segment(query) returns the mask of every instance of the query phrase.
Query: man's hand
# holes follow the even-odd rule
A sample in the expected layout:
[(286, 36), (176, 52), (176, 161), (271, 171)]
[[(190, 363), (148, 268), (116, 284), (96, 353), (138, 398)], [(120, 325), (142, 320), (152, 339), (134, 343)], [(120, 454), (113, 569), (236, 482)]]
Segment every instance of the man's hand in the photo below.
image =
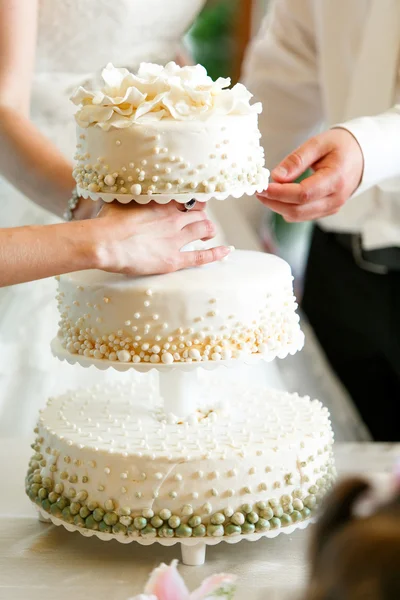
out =
[[(280, 214), (289, 222), (308, 221), (335, 214), (359, 186), (362, 177), (364, 163), (362, 151), (357, 141), (351, 133), (344, 129), (336, 128), (323, 133), (312, 138), (283, 160), (271, 173), (274, 182), (269, 185), (267, 190), (258, 195), (259, 199), (273, 211)], [(293, 182), (310, 167), (314, 172), (310, 177), (298, 183)]]

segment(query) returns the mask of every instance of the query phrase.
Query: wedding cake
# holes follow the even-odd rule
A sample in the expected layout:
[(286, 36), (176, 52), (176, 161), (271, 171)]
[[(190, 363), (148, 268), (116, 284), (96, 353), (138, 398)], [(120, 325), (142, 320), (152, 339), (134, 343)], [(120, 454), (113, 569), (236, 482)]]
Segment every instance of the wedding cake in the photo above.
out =
[(66, 350), (71, 353), (111, 361), (164, 363), (240, 359), (249, 355), (262, 355), (270, 360), (278, 356), (282, 358), (301, 349), (304, 337), (299, 326), (299, 318), (295, 311), (297, 306), (293, 293), (291, 272), (288, 264), (278, 257), (262, 253), (246, 251), (233, 251), (227, 260), (196, 269), (188, 269), (164, 275), (135, 278), (98, 271), (81, 272), (60, 276), (59, 283), (58, 303), (60, 314), (59, 339)]
[[(334, 479), (333, 437), (328, 410), (318, 401), (235, 381), (221, 388), (198, 377), (199, 369), (234, 367), (293, 354), (303, 346), (290, 267), (278, 257), (258, 252), (234, 251), (222, 262), (163, 275), (136, 278), (96, 271), (72, 273), (58, 277), (59, 332), (51, 347), (56, 356), (68, 362), (119, 370), (158, 370), (159, 391), (144, 380), (73, 391), (49, 400), (39, 419), (26, 481), (26, 492), (43, 517), (83, 534), (127, 542), (180, 544), (187, 564), (202, 564), (206, 544), (269, 536), (307, 526)], [(79, 105), (76, 180), (81, 193), (94, 199), (147, 202), (187, 201), (188, 196), (205, 201), (212, 196), (240, 195), (268, 185), (257, 125), (258, 105), (250, 105), (250, 93), (241, 85), (226, 90), (227, 80), (212, 81), (201, 66), (180, 68), (172, 62), (165, 67), (143, 64), (136, 75), (109, 65), (103, 72), (105, 89), (95, 92), (79, 89), (72, 99)]]
[(118, 537), (214, 537), (247, 535), (286, 527), (309, 519), (333, 481), (334, 471), (332, 447), (333, 439), (328, 411), (317, 401), (278, 391), (231, 389), (228, 400), (198, 413), (195, 419), (169, 423), (158, 399), (136, 385), (101, 387), (69, 393), (50, 400), (39, 418), (33, 455), (28, 473), (26, 490), (30, 498), (44, 511), (68, 524)]
[(201, 198), (209, 193), (216, 197), (237, 196), (263, 190), (267, 186), (269, 173), (264, 167), (264, 157), (257, 122), (261, 104), (250, 104), (251, 95), (241, 83), (229, 88), (230, 79), (219, 78), (215, 83), (200, 65), (182, 68), (172, 62), (165, 66), (143, 63), (136, 76), (125, 69), (116, 69), (110, 64), (103, 70), (104, 88), (100, 91), (90, 91), (80, 87), (71, 100), (80, 107), (76, 115), (78, 131), (75, 176), (79, 192), (86, 197), (91, 194), (100, 195), (105, 200), (117, 199), (124, 203), (145, 196), (184, 194)]

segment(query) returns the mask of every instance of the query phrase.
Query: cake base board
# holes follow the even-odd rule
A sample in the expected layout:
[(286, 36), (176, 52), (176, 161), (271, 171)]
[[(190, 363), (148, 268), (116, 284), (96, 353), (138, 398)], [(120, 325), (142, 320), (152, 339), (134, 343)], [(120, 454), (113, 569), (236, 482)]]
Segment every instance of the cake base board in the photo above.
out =
[(274, 352), (261, 354), (261, 353), (245, 355), (239, 359), (235, 359), (212, 361), (175, 362), (171, 364), (165, 364), (145, 362), (136, 363), (130, 362), (111, 361), (103, 359), (97, 359), (77, 354), (72, 354), (65, 349), (58, 338), (54, 338), (51, 343), (51, 350), (53, 355), (60, 360), (65, 361), (72, 365), (77, 364), (86, 367), (94, 366), (101, 370), (112, 368), (118, 371), (123, 372), (133, 368), (137, 371), (146, 373), (154, 369), (158, 371), (170, 371), (173, 369), (188, 371), (199, 368), (212, 370), (221, 366), (230, 367), (235, 367), (239, 364), (253, 365), (261, 361), (270, 362), (276, 358), (286, 358), (289, 354), (292, 355), (301, 350), (304, 344), (304, 335), (300, 334), (296, 344), (289, 350), (286, 348), (277, 353)]
[(77, 191), (80, 196), (94, 200), (101, 200), (107, 203), (111, 203), (115, 200), (123, 204), (127, 204), (133, 201), (141, 205), (145, 205), (153, 201), (159, 204), (166, 204), (174, 200), (180, 204), (184, 204), (193, 199), (199, 202), (207, 202), (212, 199), (223, 201), (230, 197), (239, 198), (245, 195), (252, 196), (263, 191), (267, 188), (269, 179), (269, 171), (265, 169), (265, 173), (264, 180), (257, 185), (237, 186), (227, 191), (209, 193), (191, 192), (182, 194), (180, 193), (173, 194), (169, 193), (163, 194), (140, 194), (142, 195), (92, 192), (84, 188), (77, 186)]
[(308, 525), (315, 522), (315, 517), (311, 517), (303, 521), (298, 522), (283, 528), (270, 530), (262, 533), (244, 534), (232, 537), (222, 536), (224, 537), (184, 538), (148, 538), (111, 534), (82, 528), (75, 525), (67, 523), (61, 519), (54, 517), (33, 503), (38, 512), (38, 517), (40, 522), (47, 523), (51, 523), (56, 526), (63, 526), (68, 532), (78, 532), (85, 537), (90, 537), (94, 536), (103, 541), (115, 540), (120, 543), (128, 544), (134, 542), (147, 546), (156, 543), (169, 547), (181, 543), (182, 563), (188, 566), (200, 566), (205, 563), (206, 550), (206, 546), (218, 544), (222, 542), (234, 544), (244, 540), (255, 542), (264, 537), (270, 539), (276, 538), (280, 534), (290, 535), (297, 530), (302, 530), (308, 527)]

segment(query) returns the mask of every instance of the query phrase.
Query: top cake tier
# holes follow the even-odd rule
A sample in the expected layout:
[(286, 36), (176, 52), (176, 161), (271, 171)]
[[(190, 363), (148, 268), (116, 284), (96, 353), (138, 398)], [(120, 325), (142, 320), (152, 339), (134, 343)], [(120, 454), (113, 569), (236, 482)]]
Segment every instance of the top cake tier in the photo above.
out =
[(185, 202), (192, 197), (205, 202), (211, 197), (223, 199), (230, 195), (238, 197), (246, 193), (251, 194), (267, 188), (269, 172), (264, 168), (264, 156), (258, 128), (258, 113), (262, 111), (260, 103), (250, 104), (251, 95), (241, 83), (229, 89), (230, 80), (220, 78), (214, 83), (201, 65), (182, 68), (171, 62), (165, 67), (143, 63), (136, 76), (125, 69), (116, 69), (110, 64), (103, 70), (104, 88), (100, 91), (77, 90), (71, 100), (80, 107), (75, 117), (78, 125), (75, 177), (79, 192), (86, 197), (101, 198), (106, 201), (118, 200), (122, 202), (136, 201), (146, 203), (153, 199), (163, 203), (173, 198)]
[(60, 276), (58, 300), (61, 319), (60, 324), (59, 339), (65, 351), (92, 359), (132, 364), (145, 363), (169, 365), (176, 363), (230, 360), (257, 356), (270, 360), (295, 352), (303, 346), (303, 337), (296, 312), (297, 305), (293, 293), (290, 266), (277, 256), (256, 252), (236, 251), (226, 260), (195, 269), (188, 269), (165, 275), (135, 278), (99, 271), (89, 271)]

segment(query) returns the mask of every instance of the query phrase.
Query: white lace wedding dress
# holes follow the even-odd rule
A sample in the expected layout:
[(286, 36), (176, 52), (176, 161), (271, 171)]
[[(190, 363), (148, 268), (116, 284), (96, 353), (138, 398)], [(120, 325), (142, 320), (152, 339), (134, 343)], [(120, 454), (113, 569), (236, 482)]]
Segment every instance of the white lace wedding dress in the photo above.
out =
[[(34, 123), (69, 157), (73, 156), (75, 141), (74, 107), (68, 98), (78, 85), (86, 85), (98, 78), (101, 68), (108, 62), (134, 69), (142, 61), (165, 63), (175, 58), (183, 35), (203, 5), (205, 0), (101, 0), (40, 0), (35, 72), (32, 89), (31, 117)], [(56, 333), (58, 317), (55, 300), (56, 281), (50, 279), (31, 283), (0, 289), (0, 435), (22, 434), (30, 431), (37, 417), (37, 412), (49, 396), (80, 386), (116, 377), (121, 378), (134, 377), (132, 373), (119, 374), (111, 370), (104, 372), (61, 363), (51, 356), (49, 343)], [(56, 218), (40, 208), (4, 181), (0, 179), (0, 227), (57, 222)], [(274, 386), (281, 384), (275, 367), (271, 365), (265, 372)]]

